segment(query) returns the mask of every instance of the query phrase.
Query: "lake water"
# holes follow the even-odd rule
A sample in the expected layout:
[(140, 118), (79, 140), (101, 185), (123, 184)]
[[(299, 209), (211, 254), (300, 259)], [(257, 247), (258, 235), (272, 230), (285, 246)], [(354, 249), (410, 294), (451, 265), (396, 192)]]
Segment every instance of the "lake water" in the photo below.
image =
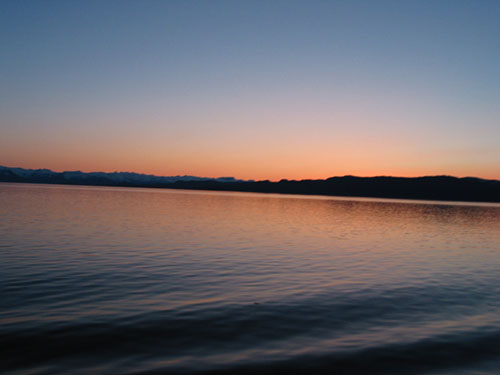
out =
[(0, 185), (0, 368), (1, 374), (445, 374), (500, 374), (500, 205), (311, 197), (125, 188), (14, 184)]

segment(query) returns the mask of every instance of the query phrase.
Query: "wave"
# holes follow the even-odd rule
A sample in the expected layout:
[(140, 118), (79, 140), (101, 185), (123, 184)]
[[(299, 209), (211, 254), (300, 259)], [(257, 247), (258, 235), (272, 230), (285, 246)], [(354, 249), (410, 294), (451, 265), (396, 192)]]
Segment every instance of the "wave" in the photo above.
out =
[(481, 294), (475, 295), (476, 300), (468, 303), (456, 298), (443, 305), (444, 295), (433, 289), (402, 288), (386, 294), (345, 296), (341, 298), (324, 295), (292, 303), (258, 303), (226, 305), (204, 309), (200, 307), (184, 310), (157, 311), (131, 315), (91, 315), (77, 320), (63, 321), (57, 319), (10, 325), (4, 323), (0, 338), (0, 362), (3, 369), (40, 369), (36, 373), (42, 375), (44, 367), (57, 362), (57, 368), (50, 367), (50, 374), (88, 368), (90, 361), (94, 367), (91, 373), (156, 374), (241, 374), (270, 373), (401, 374), (418, 374), (436, 370), (467, 366), (500, 358), (500, 334), (497, 311), (487, 311), (488, 300), (481, 302)]

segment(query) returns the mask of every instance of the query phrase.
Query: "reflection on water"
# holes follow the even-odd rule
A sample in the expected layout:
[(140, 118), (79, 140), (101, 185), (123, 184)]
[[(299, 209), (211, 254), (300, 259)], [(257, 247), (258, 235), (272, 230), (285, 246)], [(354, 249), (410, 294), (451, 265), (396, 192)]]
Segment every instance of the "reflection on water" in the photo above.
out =
[(327, 198), (119, 188), (0, 184), (0, 274), (1, 280), (0, 371), (19, 374), (95, 373), (99, 374), (204, 373), (333, 373), (498, 374), (500, 365), (500, 205), (450, 204), (384, 200)]

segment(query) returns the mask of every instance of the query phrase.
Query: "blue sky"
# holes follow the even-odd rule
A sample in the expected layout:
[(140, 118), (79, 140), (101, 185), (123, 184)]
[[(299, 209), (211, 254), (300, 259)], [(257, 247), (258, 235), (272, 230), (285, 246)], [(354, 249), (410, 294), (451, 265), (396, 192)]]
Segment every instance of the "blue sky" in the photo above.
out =
[(439, 174), (473, 175), (500, 179), (500, 37), (500, 1), (70, 1), (3, 1), (0, 5), (0, 145), (0, 165), (91, 170), (125, 170), (161, 174), (232, 175), (243, 178), (320, 178), (342, 174), (376, 175), (381, 174), (406, 175)]

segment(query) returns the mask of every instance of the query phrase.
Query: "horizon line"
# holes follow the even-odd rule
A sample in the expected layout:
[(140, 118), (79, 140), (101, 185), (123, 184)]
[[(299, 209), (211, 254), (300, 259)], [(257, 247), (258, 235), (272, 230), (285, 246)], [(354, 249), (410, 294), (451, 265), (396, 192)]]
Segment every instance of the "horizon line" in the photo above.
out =
[(234, 176), (221, 176), (215, 177), (197, 176), (192, 174), (162, 175), (129, 171), (120, 171), (116, 170), (111, 172), (105, 171), (94, 171), (96, 170), (85, 171), (76, 169), (74, 170), (65, 170), (59, 171), (48, 168), (35, 168), (13, 167), (7, 166), (0, 164), (0, 168), (30, 170), (35, 171), (46, 170), (55, 173), (73, 173), (77, 172), (82, 173), (102, 173), (107, 174), (120, 173), (137, 174), (135, 175), (151, 176), (163, 178), (174, 177), (193, 177), (207, 179), (215, 179), (230, 178), (241, 181), (248, 182), (262, 182), (266, 181), (271, 182), (290, 181), (288, 182), (299, 181), (304, 181), (327, 180), (331, 178), (343, 178), (347, 177), (360, 178), (392, 178), (411, 179), (435, 177), (447, 177), (459, 179), (476, 179), (488, 181), (500, 181), (500, 179), (479, 177), (475, 176), (457, 176), (449, 174), (421, 175), (409, 176), (387, 175), (386, 174), (380, 175), (373, 175), (365, 176), (349, 174), (341, 175), (334, 175), (322, 178), (310, 178), (294, 179), (282, 178), (277, 180), (263, 179), (241, 179)]

